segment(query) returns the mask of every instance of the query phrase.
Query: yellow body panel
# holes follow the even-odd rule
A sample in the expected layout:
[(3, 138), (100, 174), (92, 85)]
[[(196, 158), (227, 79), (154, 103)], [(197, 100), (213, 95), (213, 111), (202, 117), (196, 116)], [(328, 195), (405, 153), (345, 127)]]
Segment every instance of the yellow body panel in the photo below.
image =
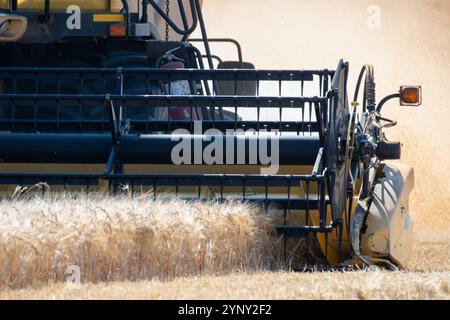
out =
[[(110, 9), (110, 0), (98, 0), (94, 1), (90, 0), (52, 0), (50, 7), (51, 11), (66, 11), (67, 7), (74, 5), (79, 6), (81, 10), (84, 10), (94, 12), (108, 12)], [(18, 10), (31, 11), (39, 11), (44, 10), (45, 4), (45, 0), (18, 0)]]
[(93, 21), (96, 22), (124, 22), (125, 20), (125, 16), (122, 14), (94, 14), (93, 17)]

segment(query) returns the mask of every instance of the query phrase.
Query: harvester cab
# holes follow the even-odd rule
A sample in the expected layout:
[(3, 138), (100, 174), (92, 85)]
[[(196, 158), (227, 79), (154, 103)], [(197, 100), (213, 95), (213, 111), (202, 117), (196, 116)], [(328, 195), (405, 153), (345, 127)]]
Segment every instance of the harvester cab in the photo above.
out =
[[(388, 161), (399, 159), (401, 144), (386, 140), (383, 129), (397, 124), (381, 115), (383, 105), (390, 99), (399, 98), (402, 105), (420, 105), (421, 87), (408, 86), (376, 103), (373, 67), (368, 65), (362, 68), (352, 102), (348, 102), (348, 63), (340, 61), (335, 70), (259, 70), (243, 60), (241, 46), (234, 39), (208, 39), (199, 0), (87, 1), (58, 1), (9, 0), (0, 2), (0, 181), (4, 195), (21, 192), (34, 185), (49, 186), (54, 191), (101, 190), (107, 188), (113, 192), (146, 192), (154, 198), (175, 197), (188, 200), (231, 201), (253, 202), (270, 212), (281, 213), (278, 231), (286, 243), (303, 239), (314, 259), (338, 266), (352, 258), (359, 264), (382, 265), (391, 268), (404, 267), (409, 257), (412, 228), (408, 205), (409, 194), (413, 186), (413, 169), (405, 165)], [(237, 61), (224, 61), (212, 52), (211, 47), (217, 41), (236, 46)], [(203, 36), (192, 40), (191, 35), (198, 26)]]

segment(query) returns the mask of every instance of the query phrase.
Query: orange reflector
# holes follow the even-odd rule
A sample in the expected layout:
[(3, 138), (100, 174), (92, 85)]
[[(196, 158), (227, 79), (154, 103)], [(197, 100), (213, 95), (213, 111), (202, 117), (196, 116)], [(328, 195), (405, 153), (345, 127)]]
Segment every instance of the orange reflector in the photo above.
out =
[(111, 37), (122, 37), (126, 36), (126, 25), (111, 25), (110, 28), (109, 33)]
[(421, 94), (421, 87), (419, 86), (404, 86), (400, 88), (400, 99), (401, 105), (410, 106), (417, 106), (421, 105), (422, 101)]

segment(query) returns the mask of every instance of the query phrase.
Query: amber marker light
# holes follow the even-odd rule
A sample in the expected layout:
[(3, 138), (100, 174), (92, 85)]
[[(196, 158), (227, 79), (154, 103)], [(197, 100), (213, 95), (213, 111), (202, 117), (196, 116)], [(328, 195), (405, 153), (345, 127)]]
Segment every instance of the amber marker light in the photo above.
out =
[(422, 103), (422, 90), (421, 86), (402, 86), (400, 89), (400, 102), (402, 106), (420, 106)]
[(127, 34), (126, 29), (126, 25), (122, 24), (118, 25), (111, 25), (109, 29), (109, 35), (112, 37), (125, 37)]

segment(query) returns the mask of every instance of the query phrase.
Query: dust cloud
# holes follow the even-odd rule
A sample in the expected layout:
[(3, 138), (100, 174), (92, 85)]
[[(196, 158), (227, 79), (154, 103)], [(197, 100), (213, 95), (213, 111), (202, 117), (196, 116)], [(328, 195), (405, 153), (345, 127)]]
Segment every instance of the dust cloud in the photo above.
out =
[[(400, 85), (419, 84), (423, 86), (423, 105), (419, 108), (399, 107), (395, 101), (385, 106), (383, 115), (398, 120), (398, 126), (386, 131), (389, 140), (399, 140), (404, 144), (402, 161), (415, 167), (415, 190), (412, 197), (412, 212), (415, 222), (416, 238), (423, 241), (450, 242), (450, 221), (448, 209), (450, 205), (450, 173), (449, 168), (450, 146), (449, 142), (450, 100), (449, 76), (450, 70), (450, 1), (428, 0), (413, 1), (363, 0), (314, 1), (298, 0), (243, 0), (239, 1), (219, 0), (206, 0), (204, 4), (204, 14), (209, 37), (229, 37), (237, 39), (242, 44), (245, 60), (253, 62), (259, 68), (334, 69), (341, 57), (350, 62), (351, 71), (349, 89), (352, 93), (357, 75), (363, 64), (370, 63), (374, 65), (378, 100), (386, 95), (397, 91)], [(221, 44), (215, 44), (212, 51), (226, 59), (236, 59), (234, 48)]]

